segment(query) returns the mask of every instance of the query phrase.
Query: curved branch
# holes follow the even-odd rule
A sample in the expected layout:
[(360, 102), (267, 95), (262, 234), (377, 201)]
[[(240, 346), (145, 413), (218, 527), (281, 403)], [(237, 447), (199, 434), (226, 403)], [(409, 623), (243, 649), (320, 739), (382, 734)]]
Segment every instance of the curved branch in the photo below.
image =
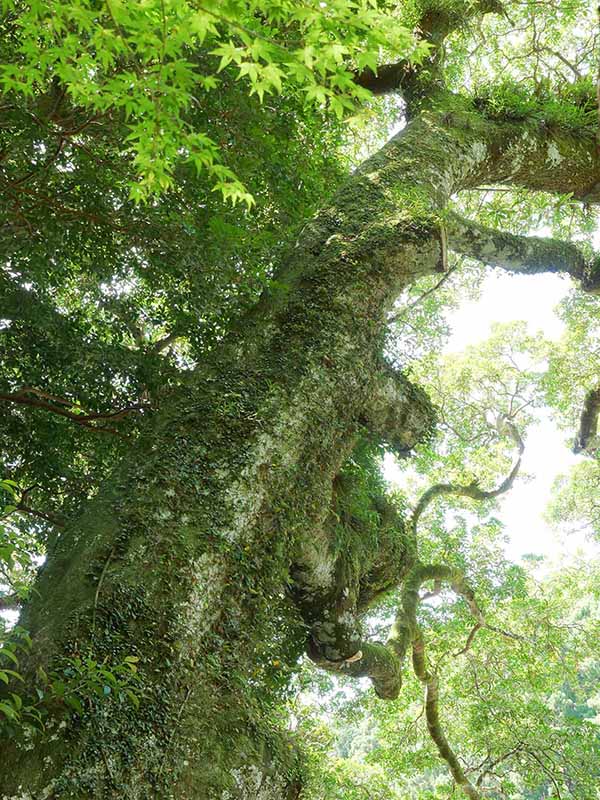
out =
[(429, 671), (426, 665), (424, 641), (421, 632), (418, 630), (413, 645), (413, 667), (415, 674), (425, 687), (426, 691), (425, 709), (428, 731), (442, 759), (447, 763), (456, 785), (472, 800), (482, 800), (479, 792), (468, 779), (446, 737), (440, 722), (439, 711), (439, 682), (437, 676)]
[(376, 642), (361, 642), (360, 647), (355, 654), (346, 659), (333, 661), (324, 657), (319, 643), (312, 637), (307, 648), (307, 654), (314, 663), (327, 671), (346, 675), (353, 678), (367, 677), (372, 681), (374, 690), (378, 697), (382, 699), (396, 699), (399, 695), (402, 683), (400, 658), (386, 645)]
[(455, 273), (458, 268), (458, 264), (456, 264), (448, 269), (436, 283), (416, 298), (388, 318), (388, 324), (398, 322), (411, 310), (421, 303), (428, 297), (442, 287), (451, 276)]
[[(456, 784), (470, 800), (482, 800), (479, 791), (468, 779), (445, 735), (439, 719), (439, 682), (437, 676), (429, 671), (426, 665), (424, 640), (417, 621), (417, 611), (421, 599), (419, 591), (425, 581), (434, 580), (437, 586), (448, 582), (453, 590), (465, 599), (476, 622), (467, 640), (466, 646), (457, 655), (468, 650), (478, 630), (487, 628), (513, 639), (522, 639), (516, 635), (488, 625), (472, 591), (460, 569), (444, 565), (424, 564), (417, 562), (404, 580), (398, 612), (386, 644), (363, 642), (358, 643), (356, 636), (357, 624), (353, 618), (338, 617), (333, 621), (315, 627), (307, 649), (308, 655), (315, 663), (328, 671), (345, 674), (351, 677), (369, 677), (373, 683), (376, 694), (383, 699), (396, 699), (402, 686), (402, 666), (408, 651), (411, 647), (414, 673), (426, 688), (425, 714), (429, 733), (441, 756), (446, 762)], [(356, 651), (352, 656), (333, 660), (331, 646), (335, 644), (336, 652), (340, 653), (340, 632), (347, 634), (345, 643)]]
[(466, 653), (470, 650), (471, 647), (477, 633), (484, 627), (480, 622), (476, 622), (469, 634), (467, 638), (466, 642), (463, 648), (455, 653), (454, 652), (454, 656), (457, 657)]
[[(412, 639), (412, 659), (414, 672), (426, 689), (425, 709), (428, 729), (430, 735), (437, 748), (440, 755), (447, 763), (456, 784), (470, 800), (481, 800), (481, 793), (468, 779), (446, 737), (440, 722), (439, 711), (439, 683), (437, 675), (430, 672), (426, 664), (424, 639), (416, 620), (416, 609), (413, 618), (414, 633)], [(456, 568), (443, 565), (419, 565), (416, 569), (419, 579), (419, 585), (429, 578), (439, 582), (448, 582), (454, 591), (465, 599), (473, 616), (476, 620), (476, 624), (470, 633), (465, 646), (456, 656), (468, 650), (477, 632), (482, 628), (487, 628), (512, 639), (522, 639), (519, 636), (488, 625), (472, 591), (467, 582), (462, 571)]]
[(468, 650), (478, 630), (487, 629), (510, 639), (524, 641), (524, 637), (491, 625), (486, 621), (485, 617), (476, 600), (475, 594), (468, 583), (462, 570), (451, 566), (433, 564), (420, 567), (421, 573), (424, 577), (422, 581), (432, 579), (440, 584), (444, 582), (448, 583), (453, 591), (465, 600), (476, 623), (469, 635), (464, 649), (454, 655), (459, 655)]
[(403, 589), (401, 606), (392, 633), (388, 642), (398, 654), (398, 659), (402, 662), (408, 646), (412, 646), (412, 664), (416, 676), (426, 688), (425, 712), (429, 733), (437, 748), (440, 755), (447, 763), (456, 785), (472, 800), (480, 800), (480, 794), (467, 778), (443, 731), (439, 717), (439, 683), (436, 675), (429, 672), (426, 665), (424, 640), (416, 618), (416, 614), (419, 602), (419, 589), (425, 581), (432, 579), (439, 581), (450, 580), (453, 586), (467, 598), (471, 609), (476, 608), (479, 619), (484, 619), (476, 604), (473, 593), (469, 590), (462, 574), (459, 570), (441, 565), (429, 565), (417, 564), (406, 581)]
[(481, 501), (493, 499), (503, 494), (511, 489), (520, 469), (522, 455), (524, 451), (524, 444), (515, 426), (510, 420), (503, 418), (501, 422), (504, 428), (518, 447), (518, 456), (509, 474), (496, 489), (488, 491), (480, 489), (476, 480), (467, 485), (453, 484), (437, 484), (426, 490), (419, 500), (412, 515), (411, 524), (415, 532), (419, 519), (434, 499), (444, 495), (453, 495), (464, 496)]

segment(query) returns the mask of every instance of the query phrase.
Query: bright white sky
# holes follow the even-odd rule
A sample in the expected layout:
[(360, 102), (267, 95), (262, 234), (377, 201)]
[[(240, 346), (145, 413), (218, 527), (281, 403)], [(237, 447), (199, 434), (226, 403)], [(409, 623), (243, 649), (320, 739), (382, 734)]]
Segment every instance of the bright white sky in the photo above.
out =
[[(546, 556), (555, 561), (568, 556), (570, 560), (578, 554), (589, 554), (594, 548), (579, 535), (559, 535), (542, 518), (555, 477), (565, 471), (580, 458), (572, 454), (568, 437), (547, 417), (528, 431), (522, 465), (522, 473), (532, 475), (531, 479), (518, 481), (513, 488), (500, 502), (501, 513), (497, 515), (504, 523), (510, 540), (506, 551), (509, 558), (518, 561), (520, 556), (533, 553)], [(449, 317), (453, 333), (445, 349), (448, 353), (460, 351), (468, 344), (474, 344), (489, 337), (491, 323), (526, 319), (531, 333), (542, 331), (547, 339), (559, 339), (564, 326), (554, 312), (556, 305), (569, 290), (571, 282), (556, 275), (512, 276), (496, 270), (485, 280), (479, 300), (467, 303)], [(398, 468), (390, 457), (386, 459), (384, 472), (389, 481), (396, 482), (399, 477)]]

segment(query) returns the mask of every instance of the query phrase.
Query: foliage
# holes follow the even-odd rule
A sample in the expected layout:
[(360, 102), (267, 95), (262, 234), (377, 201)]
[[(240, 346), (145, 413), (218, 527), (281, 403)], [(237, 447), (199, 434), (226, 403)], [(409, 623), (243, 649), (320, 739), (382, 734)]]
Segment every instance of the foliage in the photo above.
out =
[[(595, 673), (599, 666), (594, 644), (599, 624), (596, 568), (582, 570), (581, 566), (547, 575), (542, 579), (509, 569), (504, 587), (478, 587), (478, 595), (494, 606), (493, 615), (505, 629), (522, 637), (520, 641), (482, 630), (467, 652), (462, 652), (471, 626), (468, 616), (445, 597), (443, 603), (424, 607), (422, 623), (435, 653), (433, 658), (444, 684), (444, 721), (450, 741), (460, 746), (468, 767), (481, 776), (489, 797), (533, 799), (552, 796), (594, 797), (599, 771)], [(333, 797), (365, 797), (365, 791), (399, 800), (446, 797), (451, 785), (425, 730), (420, 686), (414, 679), (405, 684), (401, 697), (394, 703), (377, 703), (369, 690), (358, 689), (355, 684), (340, 686), (340, 691), (303, 707), (304, 723), (314, 762), (308, 797), (317, 800)]]
[[(126, 583), (131, 564), (120, 562), (109, 594), (101, 584), (126, 548), (164, 521), (164, 540), (148, 567), (148, 581), (172, 581), (205, 567), (193, 545), (206, 536), (211, 556), (229, 558), (226, 592), (245, 591), (209, 637), (193, 644), (191, 666), (207, 683), (195, 710), (198, 725), (218, 719), (228, 736), (209, 731), (213, 753), (207, 772), (224, 773), (230, 749), (270, 759), (289, 779), (298, 777), (295, 739), (305, 741), (305, 793), (310, 800), (446, 799), (453, 785), (423, 725), (422, 685), (406, 670), (400, 699), (383, 704), (361, 684), (327, 677), (299, 660), (308, 633), (290, 597), (294, 579), (282, 544), (215, 541), (186, 516), (190, 496), (213, 500), (198, 463), (223, 454), (194, 452), (178, 409), (168, 410), (173, 393), (208, 426), (217, 407), (243, 442), (263, 385), (270, 385), (271, 373), (256, 376), (248, 363), (244, 396), (234, 370), (199, 399), (192, 388), (198, 376), (211, 388), (217, 348), (237, 349), (240, 319), (264, 297), (286, 307), (288, 287), (280, 277), (305, 225), (359, 163), (405, 121), (406, 106), (395, 97), (375, 100), (356, 78), (390, 60), (423, 81), (411, 90), (427, 114), (442, 111), (449, 126), (455, 105), (500, 121), (523, 121), (568, 138), (597, 123), (593, 86), (597, 41), (595, 10), (581, 0), (507, 2), (499, 13), (472, 17), (457, 0), (407, 2), (287, 0), (46, 2), (4, 1), (0, 28), (0, 178), (3, 194), (0, 240), (0, 401), (4, 410), (0, 442), (0, 608), (18, 608), (27, 597), (45, 552), (60, 547), (63, 523), (105, 486), (125, 492), (119, 508), (130, 527), (87, 568), (97, 587), (92, 613), (101, 630), (83, 653), (74, 646), (32, 677), (21, 673), (29, 651), (27, 630), (2, 622), (0, 723), (8, 737), (51, 735), (59, 719), (91, 731), (97, 718), (135, 719), (149, 742), (163, 721), (150, 715), (151, 700), (172, 689), (184, 714), (192, 691), (180, 680), (181, 653), (168, 640), (158, 677), (116, 632), (115, 617), (123, 612), (131, 629), (159, 613)], [(566, 564), (554, 571), (534, 561), (517, 566), (506, 559), (499, 503), (455, 492), (429, 504), (415, 525), (421, 561), (448, 565), (464, 574), (486, 621), (477, 630), (465, 596), (429, 581), (418, 614), (432, 669), (440, 676), (443, 723), (469, 773), (492, 798), (590, 800), (598, 795), (598, 662), (594, 647), (600, 625), (597, 564)], [(428, 487), (442, 483), (492, 492), (509, 475), (517, 450), (511, 424), (523, 438), (548, 407), (571, 435), (576, 428), (584, 395), (598, 384), (597, 300), (574, 289), (562, 306), (563, 340), (549, 343), (520, 323), (494, 327), (488, 340), (461, 353), (444, 353), (451, 312), (478, 295), (487, 273), (481, 264), (450, 254), (449, 271), (421, 278), (405, 289), (390, 314), (386, 347), (389, 359), (428, 391), (438, 410), (438, 437), (420, 446), (393, 495), (380, 474), (383, 450), (360, 428), (354, 452), (335, 477), (336, 498), (330, 513), (331, 555), (357, 569), (404, 554), (419, 498)], [(472, 184), (452, 204), (470, 219), (514, 233), (544, 235), (575, 242), (591, 257), (596, 215), (572, 195)], [(548, 514), (557, 524), (599, 532), (597, 460), (580, 462), (558, 485)], [(117, 483), (113, 469), (139, 442), (147, 442), (171, 412), (160, 454), (147, 447), (137, 483)], [(388, 587), (363, 624), (371, 637), (385, 639), (400, 600)], [(271, 539), (299, 538), (292, 491)], [(420, 193), (403, 186), (404, 212), (429, 211)], [(265, 471), (292, 485), (309, 479), (270, 462)], [(394, 525), (382, 534), (382, 496), (395, 513)], [(450, 18), (457, 23), (441, 46), (435, 40)], [(287, 342), (280, 342), (268, 362), (273, 371)], [(316, 494), (315, 510), (332, 499)], [(290, 278), (310, 287), (311, 275)], [(23, 676), (37, 692), (20, 690)], [(314, 431), (322, 448), (327, 431)], [(437, 92), (422, 100), (432, 80)], [(232, 445), (230, 430), (218, 448)], [(450, 103), (447, 88), (462, 94)]]
[[(429, 648), (429, 659), (442, 684), (443, 722), (448, 737), (487, 796), (532, 800), (549, 796), (594, 797), (599, 769), (595, 671), (599, 668), (594, 643), (599, 629), (597, 563), (544, 568), (536, 558), (518, 567), (504, 556), (505, 531), (494, 506), (448, 496), (443, 505), (431, 506), (417, 528), (421, 558), (425, 563), (448, 563), (464, 571), (490, 629), (475, 631), (469, 607), (459, 595), (429, 587), (431, 601), (422, 603), (418, 619)], [(498, 484), (508, 469), (511, 440), (503, 442), (494, 423), (499, 413), (514, 420), (523, 436), (546, 401), (548, 355), (553, 345), (528, 333), (524, 323), (493, 327), (490, 339), (463, 352), (441, 356), (435, 352), (412, 362), (412, 370), (438, 404), (439, 432), (435, 443), (422, 449), (402, 485), (405, 501), (414, 503), (425, 487), (442, 479), (467, 483), (475, 477), (485, 486)], [(370, 689), (344, 679), (304, 681), (300, 705), (294, 709), (311, 749), (308, 796), (313, 800), (338, 797), (445, 798), (453, 786), (426, 731), (421, 684), (407, 673), (400, 698), (392, 703), (377, 702)], [(595, 474), (595, 461), (578, 466), (569, 489), (580, 497), (557, 495), (552, 516), (562, 521), (585, 516), (586, 503), (593, 507), (597, 486), (586, 483), (583, 474)], [(366, 622), (373, 637), (386, 637), (400, 595), (391, 593)]]
[[(138, 709), (142, 698), (137, 669), (138, 656), (126, 656), (121, 663), (109, 664), (105, 658), (101, 663), (90, 657), (71, 656), (63, 659), (63, 664), (48, 675), (40, 665), (36, 678), (35, 695), (29, 696), (12, 691), (0, 701), (0, 728), (3, 736), (11, 737), (25, 733), (31, 738), (56, 725), (56, 716), (77, 714), (81, 718), (94, 706), (101, 702), (113, 701), (120, 704), (128, 702)], [(30, 651), (32, 643), (26, 630), (16, 625), (0, 643), (0, 681), (8, 685), (17, 681), (24, 682), (19, 670), (19, 656)]]
[(0, 67), (0, 83), (6, 91), (30, 97), (42, 86), (61, 85), (73, 104), (85, 109), (95, 123), (115, 111), (127, 120), (126, 148), (130, 150), (138, 180), (130, 185), (130, 198), (139, 201), (173, 187), (173, 171), (178, 163), (190, 162), (198, 172), (206, 172), (224, 199), (253, 205), (254, 199), (233, 171), (222, 163), (220, 145), (205, 131), (191, 124), (188, 114), (191, 105), (202, 106), (208, 93), (220, 90), (220, 74), (232, 64), (234, 73), (262, 103), (265, 95), (297, 90), (309, 106), (327, 105), (339, 117), (354, 111), (357, 103), (369, 94), (352, 80), (352, 69), (375, 68), (381, 47), (397, 56), (423, 56), (410, 30), (374, 2), (363, 0), (350, 4), (337, 0), (324, 4), (312, 1), (305, 3), (207, 0), (202, 4), (169, 0), (132, 4), (111, 0), (99, 5), (83, 0), (40, 4), (34, 2), (24, 11), (18, 2), (5, 1), (5, 33), (15, 42), (16, 58)]

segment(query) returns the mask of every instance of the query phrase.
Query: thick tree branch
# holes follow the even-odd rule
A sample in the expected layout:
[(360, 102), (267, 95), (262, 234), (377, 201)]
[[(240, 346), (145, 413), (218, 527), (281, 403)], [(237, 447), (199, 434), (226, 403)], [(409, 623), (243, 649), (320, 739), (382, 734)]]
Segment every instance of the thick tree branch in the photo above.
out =
[(431, 53), (424, 65), (427, 72), (427, 81), (422, 79), (422, 68), (406, 60), (379, 66), (376, 71), (369, 68), (355, 74), (355, 83), (370, 90), (374, 95), (381, 95), (414, 91), (419, 83), (422, 92), (426, 84), (434, 84), (441, 79), (441, 69), (444, 43), (448, 36), (474, 18), (489, 13), (503, 13), (503, 6), (496, 0), (478, 0), (478, 2), (442, 6), (423, 2), (421, 17), (416, 27), (420, 39), (431, 45)]
[(414, 446), (425, 439), (434, 426), (435, 414), (431, 401), (424, 391), (410, 382), (402, 373), (384, 365), (379, 375), (368, 405), (364, 410), (362, 420), (367, 429), (388, 445), (400, 457), (407, 456)]
[(414, 76), (414, 68), (406, 59), (399, 62), (378, 66), (377, 71), (367, 68), (356, 74), (354, 79), (357, 84), (369, 90), (376, 96), (384, 95), (394, 93), (401, 93), (409, 82)]
[(342, 674), (355, 678), (368, 677), (372, 682), (375, 693), (382, 699), (397, 699), (402, 685), (401, 670), (401, 663), (394, 651), (384, 644), (375, 642), (361, 642), (360, 647), (353, 655), (346, 659), (338, 661), (333, 661), (324, 657), (319, 642), (312, 638), (307, 649), (307, 653), (313, 662), (327, 671)]
[(547, 238), (521, 236), (491, 228), (464, 218), (452, 212), (447, 219), (447, 229), (450, 250), (475, 259), (490, 266), (499, 267), (513, 272), (531, 275), (544, 272), (564, 273), (581, 282), (582, 286), (586, 291), (595, 292), (600, 290), (600, 265), (596, 260), (589, 261), (574, 243)]
[(600, 386), (588, 391), (585, 397), (581, 415), (579, 429), (573, 447), (573, 452), (578, 453), (592, 450), (598, 430), (598, 418), (600, 414)]

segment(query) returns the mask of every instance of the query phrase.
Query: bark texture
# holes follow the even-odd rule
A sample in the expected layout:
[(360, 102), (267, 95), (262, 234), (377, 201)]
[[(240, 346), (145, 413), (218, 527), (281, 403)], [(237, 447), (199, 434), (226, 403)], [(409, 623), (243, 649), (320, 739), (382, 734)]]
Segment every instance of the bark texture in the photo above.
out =
[[(187, 386), (165, 397), (144, 435), (93, 502), (59, 534), (22, 621), (35, 640), (26, 673), (33, 689), (36, 668), (57, 669), (67, 657), (92, 653), (99, 660), (138, 656), (144, 695), (138, 713), (127, 706), (92, 704), (63, 725), (59, 720), (42, 742), (13, 741), (3, 749), (0, 784), (2, 798), (222, 798), (294, 798), (298, 793), (296, 749), (288, 733), (272, 726), (273, 697), (303, 650), (326, 667), (371, 677), (380, 696), (395, 697), (401, 682), (399, 665), (414, 638), (407, 609), (419, 586), (412, 535), (382, 497), (371, 497), (380, 525), (378, 544), (355, 546), (361, 528), (335, 514), (353, 482), (343, 476), (343, 466), (354, 449), (369, 440), (384, 441), (403, 455), (432, 430), (433, 413), (425, 395), (387, 367), (381, 356), (386, 314), (402, 288), (418, 277), (445, 268), (445, 208), (452, 194), (487, 182), (596, 196), (600, 165), (593, 132), (550, 131), (534, 121), (495, 121), (461, 101), (447, 97), (448, 110), (422, 113), (356, 172), (322, 212), (308, 223), (277, 275), (278, 291), (266, 295), (211, 360), (191, 376)], [(359, 616), (380, 594), (412, 575), (405, 588), (405, 607), (393, 636), (395, 650), (362, 639)]]

